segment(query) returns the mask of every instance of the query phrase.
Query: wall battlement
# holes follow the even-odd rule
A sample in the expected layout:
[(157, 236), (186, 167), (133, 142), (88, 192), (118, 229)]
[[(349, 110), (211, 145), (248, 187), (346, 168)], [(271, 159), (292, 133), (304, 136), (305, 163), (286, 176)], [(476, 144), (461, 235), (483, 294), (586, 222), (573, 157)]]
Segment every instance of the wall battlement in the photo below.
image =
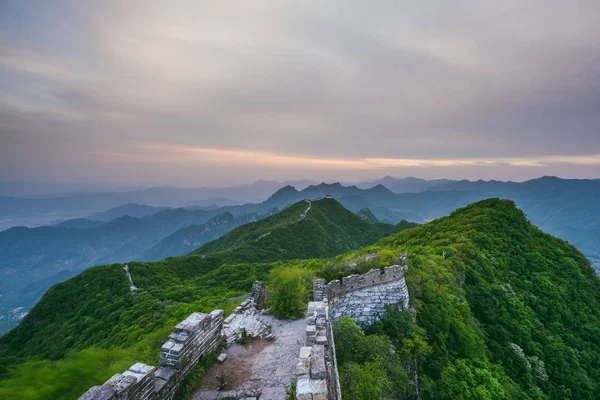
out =
[(297, 381), (296, 392), (296, 400), (341, 400), (341, 395), (333, 335), (328, 303), (324, 301), (309, 302), (307, 311), (306, 346), (300, 349), (299, 360), (296, 370), (296, 377)]
[(80, 397), (79, 400), (169, 400), (173, 398), (181, 382), (202, 357), (218, 348), (222, 341), (223, 317), (223, 310), (216, 310), (208, 314), (196, 312), (175, 326), (173, 333), (169, 335), (168, 340), (161, 348), (159, 366), (155, 367), (140, 363), (135, 364), (122, 374), (116, 374), (102, 385), (93, 387)]
[(375, 286), (392, 282), (403, 280), (406, 267), (399, 265), (392, 265), (394, 266), (385, 267), (383, 271), (378, 269), (374, 269), (362, 275), (352, 275), (342, 278), (342, 280), (335, 280), (328, 283), (326, 289), (328, 299), (340, 298), (350, 293), (358, 291)]

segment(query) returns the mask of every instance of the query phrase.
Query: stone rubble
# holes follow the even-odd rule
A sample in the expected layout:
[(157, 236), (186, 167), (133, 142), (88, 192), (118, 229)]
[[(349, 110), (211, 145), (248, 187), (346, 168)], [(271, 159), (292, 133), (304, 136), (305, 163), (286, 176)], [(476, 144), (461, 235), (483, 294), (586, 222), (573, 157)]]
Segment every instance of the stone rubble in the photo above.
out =
[(215, 310), (209, 314), (193, 313), (183, 321), (175, 326), (173, 333), (169, 336), (167, 341), (161, 348), (160, 359), (158, 367), (149, 366), (142, 363), (136, 363), (122, 374), (116, 374), (102, 385), (93, 387), (81, 396), (78, 400), (172, 400), (181, 382), (196, 364), (200, 358), (215, 350), (222, 343), (223, 315), (223, 310)]
[[(265, 314), (266, 290), (262, 282), (255, 282), (248, 297), (223, 321), (223, 310), (216, 310), (208, 314), (194, 313), (177, 325), (161, 349), (159, 365), (155, 368), (138, 362), (122, 374), (116, 374), (101, 386), (95, 386), (81, 396), (79, 400), (171, 400), (183, 379), (202, 357), (216, 350), (223, 342), (229, 347), (242, 338), (263, 340), (268, 339), (272, 342), (248, 359), (240, 358), (244, 355), (229, 355), (231, 349), (220, 354), (218, 360), (222, 366), (235, 365), (236, 359), (250, 369), (247, 379), (229, 390), (204, 389), (195, 394), (194, 400), (236, 399), (245, 400), (285, 400), (285, 388), (295, 379), (297, 400), (342, 400), (335, 354), (332, 322), (346, 315), (352, 316), (360, 325), (367, 326), (384, 316), (386, 305), (397, 305), (410, 310), (409, 294), (404, 277), (408, 254), (402, 254), (399, 260), (399, 265), (387, 266), (383, 271), (376, 269), (362, 275), (351, 275), (339, 281), (335, 280), (326, 285), (322, 279), (313, 281), (314, 301), (309, 303), (305, 320), (295, 321), (279, 321)], [(125, 269), (133, 292), (135, 288), (126, 265)], [(411, 380), (417, 385), (416, 371)], [(244, 347), (236, 346), (244, 351)]]
[(223, 327), (223, 334), (226, 339), (227, 346), (242, 340), (243, 331), (248, 339), (273, 339), (273, 335), (270, 326), (264, 322), (261, 318), (262, 313), (255, 308), (253, 299), (249, 298), (243, 302), (240, 306), (236, 307), (228, 317), (224, 320)]

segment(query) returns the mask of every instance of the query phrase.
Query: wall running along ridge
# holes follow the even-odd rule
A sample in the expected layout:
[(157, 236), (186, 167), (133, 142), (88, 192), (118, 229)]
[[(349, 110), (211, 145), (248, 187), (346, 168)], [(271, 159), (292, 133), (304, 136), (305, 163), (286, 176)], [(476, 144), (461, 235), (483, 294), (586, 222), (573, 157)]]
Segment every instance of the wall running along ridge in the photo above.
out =
[[(333, 333), (333, 321), (345, 316), (350, 316), (363, 326), (369, 326), (384, 316), (386, 305), (397, 306), (411, 310), (408, 290), (404, 276), (407, 266), (408, 257), (406, 253), (399, 258), (399, 264), (384, 268), (384, 270), (374, 269), (362, 275), (351, 275), (340, 280), (335, 280), (326, 285), (323, 280), (314, 280), (313, 285), (314, 302), (309, 303), (307, 312), (306, 347), (301, 348), (297, 368), (297, 379), (296, 394), (297, 400), (342, 400), (336, 357), (335, 343)], [(410, 384), (415, 386), (418, 399), (418, 391), (416, 371), (411, 371), (413, 376)]]
[(352, 275), (344, 278), (340, 281), (334, 280), (327, 285), (327, 293), (333, 319), (336, 320), (344, 316), (350, 316), (360, 325), (364, 327), (371, 325), (385, 314), (385, 306), (399, 304), (404, 309), (410, 309), (408, 289), (404, 277), (405, 266), (395, 265), (386, 268), (382, 271), (378, 269), (372, 270), (363, 275)]
[(167, 342), (161, 348), (160, 358), (158, 367), (150, 366), (138, 362), (122, 374), (116, 374), (102, 385), (93, 387), (78, 399), (83, 400), (159, 400), (172, 400), (180, 384), (194, 366), (198, 363), (199, 359), (217, 349), (222, 344), (223, 316), (223, 310), (216, 310), (208, 314), (196, 312), (174, 327), (174, 331), (169, 337)]
[[(410, 309), (409, 296), (404, 276), (406, 270), (407, 255), (403, 254), (398, 265), (387, 267), (383, 270), (372, 270), (365, 274), (347, 276), (340, 281), (335, 280), (326, 285), (322, 279), (313, 281), (314, 301), (309, 303), (307, 313), (306, 346), (301, 348), (296, 371), (297, 384), (296, 395), (298, 400), (341, 400), (341, 395), (332, 322), (346, 315), (353, 317), (362, 326), (369, 326), (384, 315), (386, 305), (397, 305)], [(238, 335), (238, 325), (246, 327), (254, 326), (246, 321), (265, 304), (266, 294), (264, 283), (256, 281), (247, 299), (233, 311), (224, 323), (222, 310), (216, 310), (208, 314), (194, 313), (177, 325), (166, 343), (162, 347), (158, 367), (137, 363), (122, 374), (116, 374), (101, 386), (92, 387), (78, 400), (171, 400), (184, 379), (201, 358), (214, 351), (224, 343), (232, 343)], [(415, 370), (411, 383), (418, 389), (417, 377)], [(256, 332), (263, 332), (262, 326), (256, 326)]]
[[(139, 362), (135, 364), (122, 374), (116, 374), (102, 385), (93, 387), (80, 397), (78, 400), (172, 400), (180, 384), (201, 358), (214, 351), (223, 344), (229, 345), (236, 341), (242, 328), (248, 330), (248, 337), (268, 338), (269, 334), (266, 326), (258, 320), (252, 322), (250, 317), (259, 309), (263, 308), (266, 303), (266, 290), (263, 282), (255, 281), (248, 298), (235, 308), (227, 319), (223, 320), (223, 310), (216, 310), (208, 314), (196, 312), (177, 325), (165, 344), (161, 348), (159, 364), (156, 368)], [(127, 267), (124, 267), (131, 285), (134, 287)]]

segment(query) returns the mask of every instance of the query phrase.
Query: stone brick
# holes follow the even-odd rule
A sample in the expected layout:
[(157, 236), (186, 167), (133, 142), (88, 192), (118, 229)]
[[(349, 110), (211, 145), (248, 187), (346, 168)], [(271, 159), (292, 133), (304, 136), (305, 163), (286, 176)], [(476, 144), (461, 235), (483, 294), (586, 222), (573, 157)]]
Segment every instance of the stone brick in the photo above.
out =
[(160, 355), (159, 368), (140, 363), (135, 364), (122, 374), (116, 374), (102, 385), (93, 387), (80, 397), (81, 400), (118, 400), (122, 399), (135, 400), (168, 400), (172, 399), (179, 384), (188, 373), (196, 364), (201, 356), (216, 349), (221, 341), (223, 318), (223, 310), (215, 310), (210, 314), (194, 313), (177, 325), (167, 341), (161, 348)]
[(310, 375), (311, 379), (325, 379), (326, 377), (325, 351), (324, 345), (314, 345), (311, 350), (310, 367)]

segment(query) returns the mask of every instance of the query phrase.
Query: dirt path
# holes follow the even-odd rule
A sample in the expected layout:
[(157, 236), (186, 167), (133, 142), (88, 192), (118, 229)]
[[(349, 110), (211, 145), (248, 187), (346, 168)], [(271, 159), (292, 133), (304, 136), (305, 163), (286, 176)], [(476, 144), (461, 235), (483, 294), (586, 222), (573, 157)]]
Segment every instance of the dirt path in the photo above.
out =
[[(285, 387), (290, 385), (294, 376), (300, 348), (305, 345), (305, 331), (306, 323), (304, 319), (293, 321), (280, 321), (270, 317), (264, 316), (264, 322), (272, 326), (275, 339), (270, 341), (262, 340), (249, 342), (246, 346), (234, 345), (227, 349), (228, 356), (224, 363), (213, 366), (206, 376), (201, 389), (195, 393), (193, 400), (213, 400), (229, 396), (233, 397), (237, 393), (244, 392), (261, 391), (260, 400), (285, 400)], [(216, 390), (221, 382), (218, 376), (223, 376), (226, 383), (221, 393)]]

